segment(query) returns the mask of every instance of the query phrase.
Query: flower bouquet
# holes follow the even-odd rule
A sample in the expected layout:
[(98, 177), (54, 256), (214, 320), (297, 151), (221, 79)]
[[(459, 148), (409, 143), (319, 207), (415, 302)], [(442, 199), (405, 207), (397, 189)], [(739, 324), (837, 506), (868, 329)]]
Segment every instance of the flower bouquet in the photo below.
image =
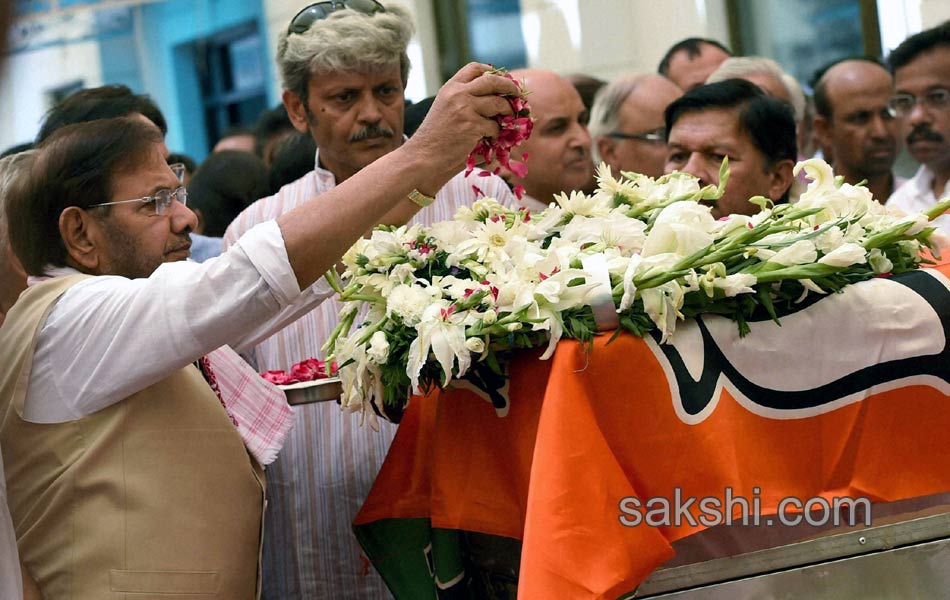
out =
[[(344, 255), (345, 272), (326, 275), (346, 305), (324, 351), (339, 363), (344, 408), (366, 414), (404, 407), (411, 395), (460, 381), (483, 392), (502, 413), (506, 410), (506, 365), (514, 354), (528, 348), (543, 348), (542, 359), (549, 358), (562, 337), (589, 342), (598, 331), (626, 331), (638, 336), (653, 334), (662, 344), (674, 336), (679, 319), (709, 312), (730, 317), (743, 335), (758, 314), (772, 317), (793, 310), (807, 295), (837, 292), (850, 283), (912, 270), (929, 261), (920, 251), (928, 249), (936, 255), (942, 240), (928, 221), (950, 208), (950, 198), (922, 214), (897, 216), (873, 199), (867, 188), (843, 183), (822, 160), (809, 160), (795, 166), (811, 180), (797, 204), (775, 204), (761, 196), (749, 200), (762, 208), (755, 216), (734, 215), (716, 220), (704, 202), (719, 199), (728, 180), (728, 162), (724, 161), (718, 186), (700, 187), (697, 178), (678, 172), (655, 179), (630, 172), (615, 179), (605, 164), (598, 169), (599, 188), (591, 195), (575, 192), (561, 195), (542, 213), (509, 210), (487, 197), (460, 211), (453, 220), (426, 226), (381, 227), (357, 243)], [(366, 321), (354, 327), (359, 308), (368, 305)]]

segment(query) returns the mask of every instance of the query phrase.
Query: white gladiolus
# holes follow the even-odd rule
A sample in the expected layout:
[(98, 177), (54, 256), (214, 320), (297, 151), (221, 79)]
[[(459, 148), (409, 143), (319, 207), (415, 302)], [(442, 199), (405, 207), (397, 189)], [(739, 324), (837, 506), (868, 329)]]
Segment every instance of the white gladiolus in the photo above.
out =
[(863, 246), (853, 243), (845, 243), (821, 258), (818, 262), (826, 265), (837, 267), (846, 267), (855, 264), (863, 264), (867, 262), (866, 254), (866, 250)]

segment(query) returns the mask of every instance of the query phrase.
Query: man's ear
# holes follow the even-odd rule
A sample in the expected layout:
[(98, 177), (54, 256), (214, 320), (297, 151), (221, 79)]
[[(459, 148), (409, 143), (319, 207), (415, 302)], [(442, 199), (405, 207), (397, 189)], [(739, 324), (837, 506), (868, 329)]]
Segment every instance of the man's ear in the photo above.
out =
[(306, 106), (298, 94), (289, 90), (284, 90), (282, 97), (283, 102), (289, 117), (295, 129), (302, 133), (309, 133), (309, 127), (310, 121)]
[(615, 141), (607, 137), (601, 137), (596, 140), (597, 149), (600, 160), (610, 165), (616, 164), (615, 157)]
[(813, 127), (816, 138), (820, 145), (820, 146), (829, 147), (831, 146), (831, 125), (825, 117), (820, 115), (815, 115), (813, 121)]
[(73, 206), (65, 208), (59, 218), (59, 229), (66, 251), (68, 264), (84, 272), (91, 273), (97, 272), (103, 259), (102, 250), (102, 239), (101, 228), (93, 216), (86, 211), (78, 207)]
[(768, 196), (777, 203), (789, 188), (793, 180), (793, 174), (794, 162), (787, 159), (776, 162), (769, 170), (770, 179)]

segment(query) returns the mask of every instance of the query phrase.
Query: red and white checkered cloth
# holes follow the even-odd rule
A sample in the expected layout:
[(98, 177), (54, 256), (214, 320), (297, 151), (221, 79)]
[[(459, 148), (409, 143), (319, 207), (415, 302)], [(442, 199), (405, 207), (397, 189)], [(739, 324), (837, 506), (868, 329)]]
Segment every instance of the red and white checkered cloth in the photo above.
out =
[(202, 358), (199, 362), (206, 377), (234, 423), (247, 449), (262, 466), (274, 461), (294, 423), (295, 413), (288, 404), (284, 392), (263, 378), (255, 371), (229, 346), (222, 346)]

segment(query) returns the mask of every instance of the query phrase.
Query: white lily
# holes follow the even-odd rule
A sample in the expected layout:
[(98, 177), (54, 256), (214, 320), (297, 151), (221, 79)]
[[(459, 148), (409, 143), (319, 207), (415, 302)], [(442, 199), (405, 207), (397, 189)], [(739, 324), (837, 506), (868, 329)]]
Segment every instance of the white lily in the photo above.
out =
[(451, 381), (453, 368), (457, 366), (457, 377), (463, 377), (471, 363), (471, 355), (465, 343), (464, 315), (455, 313), (454, 306), (445, 300), (438, 300), (427, 306), (418, 325), (416, 326), (417, 336), (409, 346), (407, 370), (414, 393), (419, 394), (419, 376), (422, 368), (427, 361), (430, 349), (443, 370), (443, 386)]

